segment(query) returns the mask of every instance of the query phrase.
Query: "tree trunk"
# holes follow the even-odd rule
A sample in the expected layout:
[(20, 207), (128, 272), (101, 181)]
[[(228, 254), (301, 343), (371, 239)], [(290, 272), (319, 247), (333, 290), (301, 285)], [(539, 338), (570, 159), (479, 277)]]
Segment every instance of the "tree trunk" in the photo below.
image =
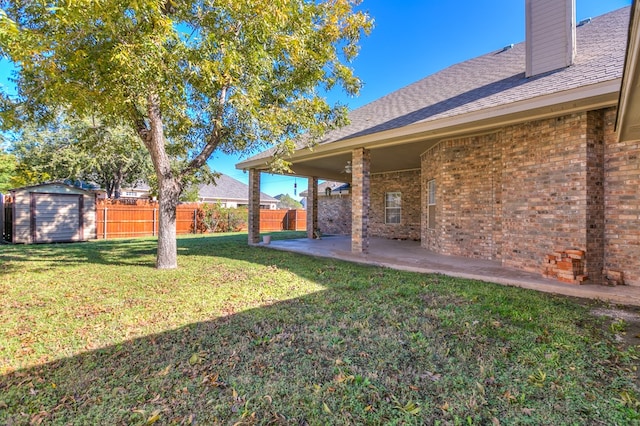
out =
[(156, 267), (160, 269), (177, 269), (176, 213), (177, 205), (182, 188), (181, 179), (172, 172), (170, 159), (166, 152), (163, 131), (163, 125), (158, 96), (151, 93), (148, 97), (147, 102), (149, 129), (142, 122), (138, 128), (138, 132), (150, 153), (159, 184), (159, 219)]
[(162, 178), (158, 175), (159, 183), (159, 219), (158, 238), (156, 268), (161, 269), (172, 269), (177, 268), (177, 252), (176, 229), (176, 210), (179, 200), (180, 190), (180, 186), (176, 178), (170, 177)]
[(113, 194), (113, 185), (110, 180), (106, 180), (105, 184), (106, 194), (108, 199), (111, 199)]
[(118, 199), (121, 198), (122, 182), (123, 178), (121, 170), (117, 171), (113, 173), (113, 178), (114, 198)]

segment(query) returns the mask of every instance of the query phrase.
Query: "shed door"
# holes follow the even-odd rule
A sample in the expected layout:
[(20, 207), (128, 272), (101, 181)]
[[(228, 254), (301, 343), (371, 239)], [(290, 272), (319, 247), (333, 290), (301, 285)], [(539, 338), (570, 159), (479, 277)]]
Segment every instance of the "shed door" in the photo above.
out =
[(81, 214), (83, 197), (82, 195), (67, 194), (45, 194), (31, 193), (31, 199), (32, 221), (32, 232), (33, 242), (37, 243), (48, 242), (58, 242), (77, 241), (82, 240), (83, 229), (82, 216)]

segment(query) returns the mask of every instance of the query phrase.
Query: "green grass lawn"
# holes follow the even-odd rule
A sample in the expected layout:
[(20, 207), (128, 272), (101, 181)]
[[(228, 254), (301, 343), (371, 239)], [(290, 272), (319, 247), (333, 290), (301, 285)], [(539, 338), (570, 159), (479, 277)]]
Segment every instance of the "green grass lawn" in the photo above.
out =
[(0, 424), (295, 424), (440, 424), (444, 425), (639, 424), (640, 418), (637, 375), (638, 347), (622, 346), (615, 334), (624, 331), (624, 323), (610, 323), (589, 313), (593, 307), (569, 299), (469, 280), (404, 272), (288, 253), (246, 245), (246, 234), (180, 237), (178, 271), (154, 270), (155, 239), (101, 241), (75, 244), (0, 247)]

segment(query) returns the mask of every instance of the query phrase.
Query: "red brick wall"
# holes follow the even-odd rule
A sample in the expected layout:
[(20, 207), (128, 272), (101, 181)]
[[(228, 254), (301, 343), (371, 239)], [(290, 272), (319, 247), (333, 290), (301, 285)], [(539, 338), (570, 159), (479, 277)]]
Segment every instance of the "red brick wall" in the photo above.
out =
[(604, 178), (605, 178), (604, 191), (606, 218), (604, 247), (606, 253), (604, 264), (605, 269), (612, 269), (622, 271), (625, 284), (640, 286), (640, 141), (618, 143), (613, 128), (615, 120), (615, 110), (607, 110), (604, 115), (605, 129), (604, 133), (605, 145)]
[[(394, 172), (371, 175), (370, 221), (369, 228), (370, 236), (398, 239), (420, 240), (421, 187), (420, 170), (408, 171)], [(401, 192), (401, 224), (385, 224), (385, 196), (386, 192)]]
[[(500, 137), (498, 133), (443, 141), (422, 156), (422, 183), (425, 196), (422, 201), (424, 206), (423, 213), (422, 246), (444, 254), (486, 259), (497, 259), (501, 257), (502, 245), (500, 211), (501, 183), (500, 164), (501, 160)], [(436, 182), (436, 227), (429, 230), (426, 204), (427, 182), (433, 178)]]
[[(591, 282), (601, 282), (605, 249), (604, 245), (605, 225), (604, 192), (604, 149), (605, 127), (605, 110), (587, 112), (586, 157), (586, 194), (587, 198), (586, 215), (586, 259), (585, 272)], [(613, 122), (609, 121), (607, 129), (613, 131)]]
[(585, 170), (586, 156), (586, 113), (532, 122), (506, 128), (503, 132), (503, 203), (502, 216), (504, 241), (503, 250), (503, 265), (539, 273), (544, 255), (553, 251), (571, 248), (586, 250), (586, 174)]
[(343, 195), (335, 193), (330, 196), (318, 196), (318, 226), (323, 234), (347, 235), (351, 234), (351, 194), (345, 194)]
[[(600, 283), (602, 267), (624, 271), (627, 283), (640, 285), (640, 142), (617, 144), (614, 132), (615, 108), (574, 114), (506, 127), (493, 134), (442, 141), (422, 156), (422, 246), (439, 253), (489, 259), (502, 259), (503, 265), (539, 273), (545, 253), (572, 248), (586, 251), (586, 270), (591, 282)], [(437, 196), (435, 229), (427, 229), (427, 181), (436, 178)]]

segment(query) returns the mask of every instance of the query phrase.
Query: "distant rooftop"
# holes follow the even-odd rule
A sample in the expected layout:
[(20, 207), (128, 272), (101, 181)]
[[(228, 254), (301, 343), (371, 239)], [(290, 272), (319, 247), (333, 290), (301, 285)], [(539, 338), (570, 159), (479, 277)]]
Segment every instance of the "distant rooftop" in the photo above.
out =
[[(249, 195), (249, 186), (225, 174), (221, 174), (215, 181), (215, 184), (200, 184), (198, 193), (200, 198), (226, 199), (237, 200), (247, 200)], [(278, 201), (274, 198), (262, 192), (260, 194), (260, 201), (269, 201), (276, 202)]]

